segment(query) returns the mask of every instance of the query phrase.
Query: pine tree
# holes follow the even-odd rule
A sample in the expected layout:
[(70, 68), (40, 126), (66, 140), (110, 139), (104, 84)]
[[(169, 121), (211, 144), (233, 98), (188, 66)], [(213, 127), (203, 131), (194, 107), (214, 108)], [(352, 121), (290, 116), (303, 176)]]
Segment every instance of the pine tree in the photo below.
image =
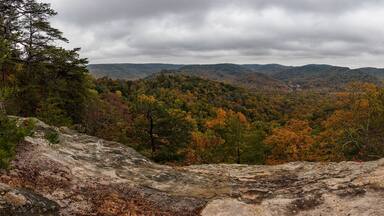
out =
[(61, 41), (68, 42), (68, 40), (62, 36), (62, 32), (57, 29), (52, 27), (48, 19), (58, 14), (50, 6), (50, 4), (36, 2), (36, 0), (26, 0), (23, 5), (22, 13), (23, 15), (20, 21), (22, 28), (21, 43), (23, 47), (24, 51), (24, 60), (26, 64), (27, 70), (29, 74), (33, 73), (32, 69), (32, 65), (37, 62), (44, 60), (44, 52), (49, 48), (53, 46), (52, 42), (59, 40)]
[(7, 77), (9, 74), (12, 67), (18, 60), (20, 54), (18, 48), (18, 37), (20, 34), (20, 26), (19, 19), (22, 15), (20, 9), (23, 2), (22, 0), (2, 0), (0, 3), (0, 61), (1, 81), (3, 89), (6, 85)]
[(47, 3), (42, 3), (36, 0), (1, 0), (0, 5), (0, 67), (2, 75), (2, 93), (6, 90), (12, 79), (13, 97), (9, 99), (11, 114), (27, 116), (37, 116), (42, 118), (50, 123), (57, 124), (68, 124), (80, 122), (87, 94), (86, 68), (87, 60), (79, 57), (79, 49), (67, 50), (56, 46), (57, 41), (68, 41), (59, 30), (51, 26), (49, 19), (57, 14)]

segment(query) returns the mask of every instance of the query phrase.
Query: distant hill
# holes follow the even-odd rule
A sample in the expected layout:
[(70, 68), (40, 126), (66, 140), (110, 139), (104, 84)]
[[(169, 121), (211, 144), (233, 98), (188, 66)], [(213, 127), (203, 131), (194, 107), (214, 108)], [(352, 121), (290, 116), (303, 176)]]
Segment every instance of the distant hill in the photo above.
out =
[(312, 64), (299, 67), (294, 67), (290, 69), (279, 72), (272, 75), (273, 78), (283, 81), (288, 84), (291, 88), (310, 89), (335, 90), (342, 88), (348, 83), (357, 81), (364, 82), (374, 83), (380, 85), (380, 79), (372, 73), (367, 72), (364, 70), (358, 69), (352, 70), (346, 67), (341, 67), (329, 65), (320, 65)]
[(371, 82), (369, 83), (381, 84), (381, 80), (384, 80), (384, 69), (374, 68), (366, 68), (352, 69), (348, 68), (322, 64), (313, 64), (301, 66), (287, 66), (276, 64), (243, 64), (245, 65), (229, 64), (195, 65), (159, 64), (92, 64), (87, 67), (93, 75), (98, 78), (106, 76), (113, 79), (135, 80), (144, 78), (165, 70), (171, 71), (230, 84), (254, 90), (280, 90), (297, 89), (336, 90), (341, 88), (347, 83), (354, 81)]
[(115, 79), (135, 80), (144, 78), (154, 73), (159, 72), (162, 70), (170, 70), (179, 69), (183, 65), (165, 64), (89, 64), (88, 69), (92, 75), (98, 78), (106, 76), (110, 78)]
[[(106, 76), (113, 79), (122, 79), (131, 80), (140, 79), (163, 70), (175, 70), (179, 69), (185, 65), (172, 64), (158, 64), (154, 63), (146, 64), (133, 64), (128, 63), (124, 64), (91, 64), (87, 66), (92, 75), (96, 77), (102, 77)], [(196, 66), (203, 67), (212, 71), (213, 67), (230, 72), (230, 70), (239, 71), (243, 71), (246, 69), (256, 72), (270, 75), (292, 68), (292, 66), (287, 66), (276, 64), (247, 64), (243, 65), (227, 64), (218, 64), (214, 65), (186, 65), (196, 67)]]
[(241, 87), (247, 88), (253, 90), (288, 90), (288, 87), (282, 82), (278, 80), (274, 79), (267, 75), (261, 73), (255, 72), (245, 67), (239, 65), (233, 64), (217, 64), (215, 65), (191, 65), (185, 66), (179, 69), (179, 73), (192, 76), (197, 76), (201, 78), (217, 81)]
[(270, 75), (285, 71), (286, 70), (291, 69), (294, 67), (292, 66), (287, 66), (276, 64), (244, 64), (242, 66), (255, 72), (266, 74)]
[(354, 69), (357, 70), (358, 70), (362, 72), (367, 73), (370, 75), (374, 76), (380, 79), (380, 80), (384, 80), (384, 69), (380, 68), (365, 67), (365, 68)]

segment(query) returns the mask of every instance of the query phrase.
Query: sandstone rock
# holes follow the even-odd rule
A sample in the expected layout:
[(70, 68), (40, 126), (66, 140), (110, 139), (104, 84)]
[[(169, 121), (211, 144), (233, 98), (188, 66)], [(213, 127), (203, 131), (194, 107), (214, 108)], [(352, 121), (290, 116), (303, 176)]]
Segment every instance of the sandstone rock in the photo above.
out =
[[(116, 143), (77, 133), (68, 129), (50, 127), (40, 122), (34, 137), (28, 137), (25, 143), (19, 147), (17, 156), (10, 171), (0, 176), (0, 182), (19, 188), (26, 188), (58, 203), (60, 215), (214, 215), (264, 215), (268, 216), (301, 215), (357, 215), (384, 215), (384, 160), (362, 163), (353, 162), (331, 163), (318, 163), (298, 162), (275, 166), (224, 165), (226, 164), (173, 167), (155, 164), (132, 149)], [(46, 130), (57, 130), (60, 135), (60, 144), (51, 145), (43, 138)], [(15, 202), (15, 206), (22, 205), (25, 201), (22, 197), (10, 196)]]
[(209, 203), (208, 204), (203, 210), (201, 215), (204, 216), (218, 216), (216, 215), (225, 216), (241, 215), (244, 216), (253, 216), (262, 214), (263, 212), (262, 210), (257, 208), (257, 206), (246, 204), (235, 199), (217, 199), (219, 200), (214, 200)]
[(0, 216), (22, 216), (26, 215), (31, 216), (48, 215), (46, 216), (53, 215), (58, 215), (59, 211), (59, 207), (58, 204), (43, 197), (32, 192), (24, 190), (20, 190), (12, 188), (4, 184), (0, 184)]

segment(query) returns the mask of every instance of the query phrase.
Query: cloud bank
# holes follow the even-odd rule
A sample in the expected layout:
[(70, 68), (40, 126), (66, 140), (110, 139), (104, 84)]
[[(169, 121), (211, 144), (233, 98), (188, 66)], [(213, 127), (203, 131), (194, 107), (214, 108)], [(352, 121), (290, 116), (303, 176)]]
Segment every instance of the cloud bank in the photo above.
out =
[(279, 63), (293, 65), (313, 63), (326, 63), (354, 67), (369, 66), (384, 67), (384, 5), (384, 1), (373, 0), (258, 0), (104, 0), (47, 0), (60, 14), (52, 20), (54, 25), (63, 31), (71, 43), (67, 47), (83, 47), (82, 55), (94, 63), (133, 62), (137, 63), (152, 62), (177, 63), (218, 63), (222, 62), (245, 63)]

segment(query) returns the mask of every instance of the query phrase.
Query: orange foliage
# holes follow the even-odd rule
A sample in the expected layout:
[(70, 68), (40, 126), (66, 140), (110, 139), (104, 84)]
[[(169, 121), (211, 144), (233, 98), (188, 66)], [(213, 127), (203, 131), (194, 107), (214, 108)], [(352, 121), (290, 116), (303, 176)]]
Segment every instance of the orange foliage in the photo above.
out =
[(212, 128), (216, 126), (223, 126), (225, 125), (225, 121), (227, 116), (227, 112), (224, 109), (220, 108), (216, 110), (216, 118), (213, 119), (206, 122), (206, 126), (209, 128)]
[(248, 122), (246, 116), (240, 112), (235, 112), (231, 110), (227, 111), (221, 108), (220, 108), (216, 110), (216, 117), (213, 119), (207, 121), (206, 124), (207, 128), (209, 128), (211, 129), (215, 127), (223, 127), (226, 125), (226, 121), (230, 118), (234, 118), (238, 119), (241, 124), (248, 124)]
[(271, 135), (266, 138), (265, 143), (270, 146), (271, 146), (272, 150), (271, 155), (268, 157), (267, 162), (269, 164), (276, 164), (283, 163), (288, 161), (307, 160), (309, 159), (309, 153), (310, 149), (314, 143), (314, 140), (311, 135), (312, 129), (309, 125), (307, 121), (297, 120), (290, 120), (285, 126), (281, 128), (277, 128), (273, 130)]
[(198, 132), (196, 131), (197, 132), (192, 132), (192, 142), (190, 146), (188, 147), (186, 159), (187, 164), (191, 164), (202, 163), (207, 162), (210, 158), (210, 151), (224, 142), (224, 140), (219, 137), (205, 133)]

